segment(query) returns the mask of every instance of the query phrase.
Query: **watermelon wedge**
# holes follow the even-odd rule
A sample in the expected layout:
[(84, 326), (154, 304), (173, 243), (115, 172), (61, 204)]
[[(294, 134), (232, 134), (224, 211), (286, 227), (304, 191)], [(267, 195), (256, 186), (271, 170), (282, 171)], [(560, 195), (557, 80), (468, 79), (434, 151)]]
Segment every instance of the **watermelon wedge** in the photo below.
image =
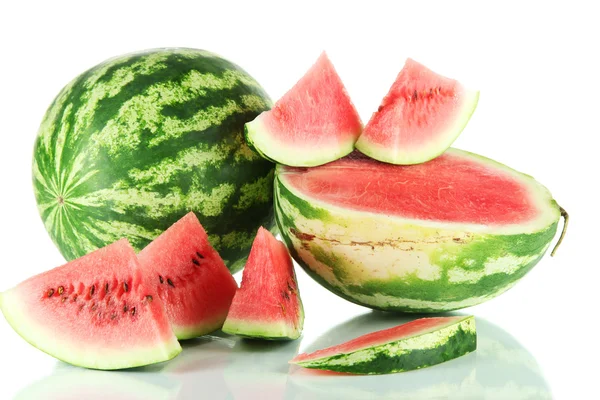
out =
[(315, 166), (324, 164), (342, 157), (353, 151), (355, 143), (362, 130), (362, 122), (341, 80), (324, 51), (317, 61), (301, 79), (273, 106), (272, 110), (263, 112), (255, 119), (245, 125), (246, 141), (264, 157), (282, 164), (293, 166)]
[(204, 335), (220, 328), (225, 320), (230, 305), (237, 288), (237, 284), (217, 252), (209, 243), (207, 234), (194, 213), (190, 212), (164, 232), (139, 253), (138, 257), (151, 283), (155, 284), (156, 290), (164, 304), (174, 332), (178, 339), (188, 339)]
[(153, 284), (149, 284), (144, 278), (134, 250), (125, 238), (74, 261), (31, 278), (0, 295), (0, 309), (13, 329), (32, 345), (54, 357), (71, 364), (92, 369), (112, 370), (146, 365), (171, 359), (181, 352), (181, 348), (171, 329), (163, 304)]
[(274, 340), (281, 339), (295, 339), (300, 336), (304, 321), (304, 313), (291, 258), (284, 244), (279, 241), (267, 230), (261, 227), (258, 232), (253, 244), (248, 261), (243, 272), (242, 283), (236, 293), (222, 330), (227, 333), (245, 337)]
[(364, 335), (345, 343), (308, 354), (302, 354), (292, 359), (290, 363), (309, 368), (356, 374), (381, 374), (401, 372), (427, 367), (445, 362), (475, 351), (477, 346), (475, 323), (474, 317), (454, 316), (452, 317), (422, 318), (399, 326)]
[(409, 312), (436, 312), (454, 310), (482, 303), (510, 289), (542, 259), (555, 235), (561, 215), (565, 218), (562, 237), (566, 229), (567, 213), (556, 202), (549, 191), (531, 177), (485, 157), (455, 149), (451, 149), (430, 162), (408, 166), (393, 165), (376, 161), (358, 153), (320, 167), (308, 168), (277, 167), (275, 186), (276, 217), (282, 236), (296, 261), (316, 280), (331, 291), (351, 301), (371, 308)]
[(408, 59), (379, 108), (372, 116), (356, 144), (357, 149), (375, 159), (392, 164), (417, 164), (433, 159), (447, 150), (464, 129), (477, 105), (480, 92), (468, 90), (455, 80), (444, 77), (435, 73), (412, 59)]

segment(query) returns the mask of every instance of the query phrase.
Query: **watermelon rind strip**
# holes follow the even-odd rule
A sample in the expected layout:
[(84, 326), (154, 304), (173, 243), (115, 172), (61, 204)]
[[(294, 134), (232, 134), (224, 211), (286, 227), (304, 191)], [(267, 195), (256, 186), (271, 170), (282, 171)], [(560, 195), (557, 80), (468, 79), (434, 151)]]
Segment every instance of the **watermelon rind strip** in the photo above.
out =
[[(285, 322), (273, 322), (249, 321), (228, 319), (222, 329), (226, 333), (248, 338), (270, 340), (294, 340), (300, 337), (301, 333), (300, 329), (295, 329)], [(300, 322), (304, 319), (302, 307), (300, 305)]]
[(476, 350), (477, 345), (475, 320), (473, 316), (468, 316), (450, 325), (444, 324), (438, 329), (394, 341), (345, 353), (303, 361), (291, 362), (306, 368), (325, 370), (355, 374), (383, 374), (410, 371), (436, 365), (460, 357)]
[(245, 136), (247, 144), (259, 154), (267, 160), (285, 165), (299, 167), (312, 167), (325, 164), (343, 157), (351, 153), (354, 149), (355, 138), (351, 137), (346, 141), (337, 143), (335, 147), (301, 148), (296, 145), (290, 146), (283, 142), (273, 137), (262, 122), (261, 117), (264, 113), (252, 121), (245, 124)]

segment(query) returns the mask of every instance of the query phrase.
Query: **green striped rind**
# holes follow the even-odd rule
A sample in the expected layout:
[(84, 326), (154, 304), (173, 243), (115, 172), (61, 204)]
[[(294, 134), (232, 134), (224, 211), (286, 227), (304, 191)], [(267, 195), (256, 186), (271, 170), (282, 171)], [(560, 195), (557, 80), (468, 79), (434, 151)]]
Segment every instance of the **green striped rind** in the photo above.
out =
[(236, 65), (208, 52), (190, 49), (159, 49), (113, 58), (87, 71), (68, 84), (53, 101), (42, 122), (34, 149), (33, 180), (39, 211), (50, 236), (69, 261), (126, 236), (138, 251), (190, 210), (194, 210), (208, 233), (211, 243), (220, 253), (231, 271), (243, 268), (256, 230), (261, 225), (273, 227), (272, 202), (273, 165), (251, 150), (244, 142), (243, 125), (270, 107), (271, 101), (258, 83)]
[(375, 346), (337, 355), (299, 362), (296, 363), (302, 367), (309, 368), (356, 374), (381, 374), (401, 372), (428, 367), (454, 359), (476, 350), (477, 344), (477, 338), (474, 317), (470, 316), (446, 327), (419, 335)]
[(97, 349), (83, 348), (77, 343), (65, 343), (57, 338), (56, 333), (30, 318), (22, 306), (24, 302), (20, 299), (18, 290), (16, 288), (7, 292), (0, 294), (0, 310), (11, 327), (26, 341), (33, 346), (49, 355), (67, 363), (85, 368), (107, 370), (113, 370), (138, 367), (166, 361), (175, 357), (183, 350), (174, 335), (167, 341), (160, 343), (154, 343), (148, 347), (120, 349), (107, 349), (101, 352)]
[(368, 213), (351, 211), (327, 205), (298, 193), (286, 185), (283, 167), (279, 166), (276, 173), (275, 188), (275, 213), (281, 234), (293, 257), (312, 278), (334, 293), (352, 302), (376, 309), (409, 312), (435, 312), (455, 310), (482, 303), (508, 290), (533, 268), (544, 255), (556, 233), (560, 213), (559, 208), (546, 190), (529, 177), (522, 175), (523, 181), (531, 184), (534, 192), (538, 191), (541, 210), (539, 219), (529, 224), (498, 229), (478, 230), (476, 226), (422, 222)]

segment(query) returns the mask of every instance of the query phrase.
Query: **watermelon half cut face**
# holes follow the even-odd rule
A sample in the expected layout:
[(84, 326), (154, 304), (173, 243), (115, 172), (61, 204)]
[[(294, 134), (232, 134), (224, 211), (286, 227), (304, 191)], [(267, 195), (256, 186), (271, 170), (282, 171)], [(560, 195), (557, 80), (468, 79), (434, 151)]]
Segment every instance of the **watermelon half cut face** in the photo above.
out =
[(154, 285), (147, 282), (143, 275), (134, 250), (125, 238), (115, 243), (69, 263), (28, 279), (12, 289), (0, 294), (0, 309), (13, 329), (32, 345), (52, 356), (68, 363), (87, 368), (109, 370), (136, 367), (169, 360), (181, 352), (181, 348), (171, 329), (165, 309)]
[(275, 184), (276, 216), (280, 231), (294, 258), (315, 279), (336, 294), (359, 304), (378, 309), (412, 312), (437, 312), (463, 308), (481, 303), (508, 290), (542, 259), (555, 235), (562, 210), (553, 199), (549, 191), (531, 177), (484, 157), (456, 149), (451, 149), (430, 162), (402, 167), (380, 162), (358, 153), (320, 167), (306, 168), (277, 167)]
[(392, 164), (417, 164), (433, 159), (447, 150), (464, 129), (477, 105), (480, 92), (469, 90), (455, 80), (444, 77), (435, 73), (412, 59), (408, 59), (379, 108), (372, 116), (356, 144), (357, 149), (375, 159)]
[(266, 229), (260, 228), (254, 241), (249, 258), (244, 270), (241, 284), (235, 295), (226, 320), (223, 326), (224, 332), (250, 338), (274, 340), (285, 339), (297, 339), (302, 331), (304, 320), (303, 306), (300, 297), (292, 260), (285, 245), (279, 241)]
[(208, 236), (194, 213), (190, 212), (163, 233), (144, 249), (138, 256), (149, 282), (153, 283), (165, 307), (174, 332), (178, 339), (188, 339), (204, 335), (221, 328), (236, 290), (237, 284), (217, 252), (209, 243)]
[(473, 316), (454, 316), (450, 317), (422, 318), (396, 327), (367, 334), (347, 342), (308, 354), (301, 354), (294, 358), (290, 363), (309, 368), (356, 374), (380, 374), (402, 372), (427, 367), (445, 362), (475, 351), (477, 345), (475, 321)]
[(247, 142), (262, 155), (266, 158), (285, 165), (296, 166), (317, 166), (340, 158), (352, 152), (356, 141), (362, 130), (362, 122), (340, 78), (326, 54), (322, 53), (318, 60), (293, 88), (289, 91), (268, 111), (264, 112), (245, 126)]

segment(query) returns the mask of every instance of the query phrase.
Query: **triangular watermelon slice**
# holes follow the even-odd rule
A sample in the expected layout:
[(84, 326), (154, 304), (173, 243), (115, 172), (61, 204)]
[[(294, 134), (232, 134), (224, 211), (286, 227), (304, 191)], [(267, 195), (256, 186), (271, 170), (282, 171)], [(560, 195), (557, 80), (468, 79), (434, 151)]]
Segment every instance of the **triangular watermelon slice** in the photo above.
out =
[(248, 143), (266, 158), (288, 166), (315, 166), (324, 164), (342, 157), (353, 151), (355, 143), (362, 130), (362, 122), (342, 82), (326, 53), (322, 53), (318, 60), (300, 80), (274, 106), (272, 110), (264, 112), (251, 122), (246, 124), (246, 138)]
[(153, 285), (148, 283), (143, 276), (134, 250), (125, 238), (117, 242), (64, 265), (28, 279), (12, 289), (0, 294), (0, 309), (13, 329), (32, 345), (52, 356), (71, 364), (88, 368), (109, 370), (142, 366), (171, 359), (181, 352), (181, 348), (171, 329), (164, 307)]
[(261, 227), (255, 239), (244, 271), (241, 285), (236, 293), (222, 330), (227, 333), (253, 338), (276, 340), (277, 339), (295, 339), (299, 337), (303, 328), (304, 314), (292, 261), (285, 245), (279, 241), (267, 230)]
[(216, 250), (210, 245), (207, 234), (194, 213), (190, 212), (169, 228), (139, 253), (138, 257), (150, 281), (156, 285), (156, 290), (163, 301), (174, 332), (178, 339), (188, 339), (204, 335), (220, 328), (225, 320), (230, 305), (237, 288), (237, 284)]
[(417, 164), (433, 159), (447, 150), (464, 129), (477, 105), (480, 92), (468, 90), (457, 81), (437, 74), (412, 59), (408, 59), (379, 108), (372, 116), (356, 144), (356, 148), (365, 154), (377, 160), (394, 164)]
[(402, 372), (432, 366), (464, 355), (476, 350), (476, 330), (474, 316), (453, 316), (445, 317), (423, 318), (398, 326), (364, 335), (347, 342), (308, 354), (301, 354), (294, 358), (290, 363), (309, 368), (356, 374), (380, 374)]

